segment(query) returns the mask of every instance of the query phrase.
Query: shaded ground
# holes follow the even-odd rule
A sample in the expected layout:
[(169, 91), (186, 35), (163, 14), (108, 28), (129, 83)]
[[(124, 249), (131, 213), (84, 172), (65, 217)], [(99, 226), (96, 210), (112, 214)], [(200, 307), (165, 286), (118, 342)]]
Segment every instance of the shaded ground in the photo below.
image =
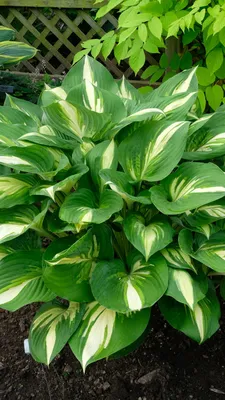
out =
[[(84, 377), (80, 366), (72, 354), (69, 348), (65, 349), (57, 359), (52, 362), (49, 368), (36, 363), (28, 356), (24, 354), (23, 341), (28, 335), (28, 328), (36, 307), (31, 305), (15, 313), (0, 312), (0, 399), (21, 400), (25, 399), (46, 400), (166, 400), (221, 400), (225, 399), (225, 318), (223, 318), (220, 329), (214, 337), (201, 346), (196, 344), (167, 325), (156, 309), (152, 319), (152, 329), (145, 343), (137, 350), (123, 359), (99, 362), (88, 367), (87, 371)], [(146, 383), (136, 383), (142, 376)]]

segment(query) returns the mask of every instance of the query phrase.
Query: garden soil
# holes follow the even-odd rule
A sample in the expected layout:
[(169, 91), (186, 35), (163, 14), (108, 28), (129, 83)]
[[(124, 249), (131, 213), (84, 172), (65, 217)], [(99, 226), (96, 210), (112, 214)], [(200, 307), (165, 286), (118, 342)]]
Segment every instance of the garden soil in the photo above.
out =
[[(103, 360), (89, 366), (85, 375), (68, 347), (52, 362), (49, 368), (33, 361), (30, 356), (24, 354), (23, 343), (28, 334), (28, 329), (37, 307), (32, 305), (14, 313), (0, 311), (0, 399), (17, 400), (29, 399), (40, 400), (172, 400), (225, 400), (225, 316), (221, 323), (221, 328), (213, 337), (204, 344), (200, 346), (187, 338), (181, 333), (177, 332), (166, 323), (160, 315), (157, 307), (154, 308), (150, 332), (147, 338), (138, 350), (123, 358), (109, 361)], [(225, 304), (222, 304), (223, 314), (225, 315)]]

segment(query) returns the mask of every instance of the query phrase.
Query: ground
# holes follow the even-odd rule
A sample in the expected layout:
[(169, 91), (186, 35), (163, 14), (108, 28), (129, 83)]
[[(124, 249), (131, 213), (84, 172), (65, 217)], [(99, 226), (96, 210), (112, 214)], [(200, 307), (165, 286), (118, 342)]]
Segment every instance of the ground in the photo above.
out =
[[(28, 306), (17, 312), (11, 313), (0, 310), (0, 399), (17, 400), (29, 399), (42, 400), (157, 400), (221, 400), (225, 398), (225, 316), (221, 322), (221, 329), (209, 340), (204, 344), (200, 346), (166, 324), (156, 306), (153, 312), (151, 330), (147, 338), (140, 348), (124, 358), (110, 361), (101, 361), (88, 367), (85, 375), (68, 347), (51, 364), (49, 368), (33, 361), (30, 356), (24, 354), (23, 341), (27, 338), (29, 325), (36, 309), (36, 305)], [(223, 307), (225, 312), (225, 303)]]

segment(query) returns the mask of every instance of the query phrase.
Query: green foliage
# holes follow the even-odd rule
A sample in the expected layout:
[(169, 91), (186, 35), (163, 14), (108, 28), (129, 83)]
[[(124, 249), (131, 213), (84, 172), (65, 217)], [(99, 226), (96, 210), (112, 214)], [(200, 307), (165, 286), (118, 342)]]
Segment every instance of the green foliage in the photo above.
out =
[[(126, 59), (136, 75), (140, 70), (143, 79), (148, 79), (151, 85), (158, 81), (163, 82), (180, 71), (199, 65), (199, 101), (196, 106), (201, 114), (205, 109), (207, 102), (211, 109), (216, 110), (224, 100), (225, 63), (224, 59), (225, 47), (225, 0), (212, 1), (204, 0), (197, 0), (193, 1), (183, 0), (178, 2), (174, 0), (153, 0), (119, 1), (109, 0), (106, 5), (99, 9), (96, 17), (100, 18), (113, 9), (118, 8), (119, 16), (117, 29), (107, 32), (104, 36), (83, 42), (83, 50), (76, 55), (74, 62), (90, 52), (93, 57), (97, 57), (101, 52), (105, 59), (110, 56), (113, 51), (118, 63)], [(147, 55), (151, 52), (152, 65), (146, 69), (145, 65)]]
[[(211, 337), (219, 327), (220, 309), (216, 288), (225, 272), (225, 177), (224, 173), (225, 139), (224, 107), (219, 108), (217, 112), (198, 118), (192, 109), (197, 101), (198, 87), (195, 69), (183, 71), (165, 82), (151, 93), (142, 94), (123, 79), (118, 83), (101, 64), (87, 56), (72, 68), (59, 88), (45, 88), (37, 105), (9, 96), (0, 110), (0, 206), (0, 307), (12, 311), (32, 302), (44, 302), (34, 319), (30, 331), (29, 341), (32, 355), (38, 361), (48, 365), (68, 342), (72, 350), (84, 369), (93, 362), (133, 348), (147, 332), (152, 307), (158, 300), (162, 314), (173, 327), (200, 343)], [(49, 247), (41, 248), (40, 238), (48, 239)], [(221, 280), (221, 293), (224, 297), (224, 279)]]
[(22, 42), (12, 42), (15, 36), (14, 31), (11, 29), (1, 26), (0, 27), (0, 68), (2, 67), (6, 68), (14, 65), (31, 58), (34, 57), (37, 51), (34, 47)]

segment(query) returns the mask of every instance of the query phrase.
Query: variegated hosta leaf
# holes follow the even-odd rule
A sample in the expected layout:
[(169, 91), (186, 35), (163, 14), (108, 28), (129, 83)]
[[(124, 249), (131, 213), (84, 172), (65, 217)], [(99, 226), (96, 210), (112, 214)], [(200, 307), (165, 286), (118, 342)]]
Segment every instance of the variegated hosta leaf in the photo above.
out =
[(129, 264), (129, 271), (127, 271), (125, 265), (121, 260), (117, 259), (110, 261), (101, 261), (97, 263), (91, 277), (91, 286), (94, 297), (100, 304), (115, 311), (125, 313), (140, 310), (143, 308), (150, 307), (158, 301), (162, 297), (166, 290), (168, 285), (168, 268), (166, 263), (162, 256), (158, 255), (154, 255), (147, 263), (141, 254), (135, 251), (128, 260)]
[[(78, 164), (77, 165), (70, 169), (67, 173), (68, 176), (57, 183), (55, 182), (40, 182), (40, 184), (34, 188), (29, 192), (33, 195), (38, 195), (50, 197), (55, 202), (55, 198), (56, 192), (60, 191), (66, 194), (68, 194), (82, 176), (88, 171), (88, 167), (86, 165)], [(1, 180), (0, 182), (0, 189), (1, 187)]]
[(87, 308), (79, 328), (71, 338), (69, 344), (76, 357), (80, 362), (84, 371), (89, 364), (101, 359), (106, 358), (112, 354), (117, 352), (123, 348), (128, 346), (139, 338), (145, 330), (148, 324), (150, 316), (150, 309), (144, 309), (137, 313), (133, 313), (128, 315), (121, 315), (100, 305), (96, 301), (87, 305)]
[(67, 97), (67, 101), (75, 105), (81, 105), (85, 107), (89, 110), (94, 111), (98, 113), (102, 113), (111, 114), (112, 122), (115, 123), (119, 122), (127, 116), (127, 112), (125, 108), (124, 104), (120, 97), (112, 93), (107, 90), (101, 89), (93, 84), (88, 80), (84, 80), (80, 85), (75, 87), (70, 90)]
[(16, 124), (14, 125), (1, 122), (0, 125), (0, 144), (6, 147), (19, 146), (23, 147), (23, 142), (21, 141), (21, 137), (29, 133), (31, 129), (29, 126), (20, 124)]
[(0, 164), (7, 166), (16, 170), (40, 174), (47, 172), (52, 170), (54, 165), (54, 158), (52, 154), (48, 149), (41, 146), (36, 145), (32, 145), (27, 147), (12, 147), (5, 149), (0, 149)]
[(175, 172), (162, 181), (160, 185), (155, 186), (150, 189), (152, 201), (156, 208), (165, 214), (180, 214), (186, 211), (194, 209), (221, 198), (225, 196), (225, 176), (222, 170), (214, 164), (210, 163), (205, 164), (203, 163), (186, 162), (179, 166)]
[(61, 149), (69, 150), (73, 150), (74, 148), (77, 144), (77, 140), (67, 136), (61, 132), (53, 129), (49, 126), (47, 125), (43, 125), (35, 132), (31, 131), (31, 129), (29, 129), (28, 133), (23, 134), (20, 138), (19, 144), (23, 143), (23, 145), (30, 142), (31, 143), (39, 144), (45, 146), (51, 147), (55, 147)]
[(24, 61), (34, 57), (37, 51), (35, 48), (23, 42), (19, 42), (3, 41), (4, 42), (0, 42), (0, 67), (4, 66), (6, 68), (19, 63), (22, 61)]
[(85, 310), (85, 306), (78, 303), (71, 302), (68, 307), (66, 307), (59, 303), (48, 303), (42, 306), (36, 315), (31, 326), (29, 336), (29, 344), (32, 356), (36, 361), (48, 365), (63, 348), (67, 342), (77, 329), (82, 319)]
[(130, 84), (128, 80), (126, 80), (124, 76), (118, 82), (119, 91), (118, 92), (118, 96), (121, 97), (121, 98), (125, 105), (129, 115), (132, 114), (132, 110), (134, 106), (135, 105), (142, 102), (143, 98), (139, 91), (132, 85)]
[(103, 259), (107, 260), (113, 258), (113, 253), (111, 233), (110, 229), (105, 225), (95, 227), (90, 230), (79, 239), (74, 236), (70, 236), (66, 238), (62, 238), (55, 241), (49, 246), (44, 255), (44, 280), (47, 286), (58, 295), (69, 300), (81, 302), (91, 301), (93, 298), (89, 283), (90, 274), (97, 261)]
[(0, 210), (0, 243), (3, 243), (13, 239), (19, 236), (28, 230), (32, 224), (35, 218), (39, 214), (39, 210), (35, 206), (32, 205), (28, 206), (16, 206), (11, 208), (6, 212), (4, 209)]
[(4, 258), (10, 254), (14, 252), (13, 249), (10, 248), (10, 246), (4, 245), (0, 245), (0, 261)]
[(67, 94), (63, 88), (61, 87), (50, 88), (48, 85), (43, 91), (40, 96), (39, 100), (39, 104), (43, 107), (46, 107), (51, 104), (60, 100), (66, 100)]
[(32, 203), (34, 199), (30, 195), (30, 189), (40, 181), (34, 175), (28, 174), (13, 174), (11, 175), (6, 175), (0, 176), (0, 206), (3, 210), (3, 208), (9, 208), (15, 206), (15, 205), (26, 204)]
[(186, 305), (180, 303), (173, 299), (166, 296), (161, 299), (159, 303), (160, 309), (164, 317), (169, 323), (172, 327), (182, 332), (191, 338), (199, 343), (203, 343), (203, 342), (211, 337), (219, 328), (220, 308), (219, 302), (213, 289), (209, 289), (207, 294), (192, 310)]
[(38, 250), (33, 250), (31, 251), (18, 251), (3, 258), (0, 262), (0, 306), (7, 310), (14, 311), (26, 305), (34, 302), (49, 301), (55, 298), (55, 294), (48, 289), (44, 283), (42, 276), (42, 253)]
[(180, 247), (177, 245), (170, 245), (162, 250), (161, 249), (161, 253), (166, 260), (168, 265), (171, 267), (176, 269), (189, 270), (196, 272), (196, 269), (194, 263), (192, 259), (189, 255), (182, 251)]
[(192, 274), (190, 272), (179, 269), (169, 268), (169, 282), (167, 290), (166, 295), (173, 298), (179, 302), (187, 305), (193, 310), (194, 310), (198, 302), (204, 298), (208, 290), (208, 281), (205, 275), (201, 274), (198, 275)]
[(81, 60), (74, 66), (70, 70), (64, 79), (62, 84), (62, 88), (68, 93), (73, 87), (80, 85), (84, 80), (87, 80), (97, 87), (105, 90), (109, 92), (117, 94), (118, 90), (118, 86), (112, 76), (107, 69), (100, 63), (94, 59), (88, 56), (86, 56)]
[(225, 272), (225, 232), (221, 231), (212, 235), (208, 240), (202, 235), (197, 236), (196, 244), (194, 243), (193, 238), (191, 232), (186, 230), (182, 230), (179, 235), (179, 244), (183, 251), (184, 251), (192, 257), (216, 271), (221, 273)]
[(121, 143), (118, 150), (119, 156), (119, 161), (126, 173), (130, 176), (133, 181), (138, 182), (143, 180), (150, 181), (157, 181), (166, 177), (174, 168), (180, 160), (184, 150), (187, 137), (189, 122), (175, 122), (161, 121), (159, 122), (150, 122), (141, 126), (125, 139)]
[(136, 213), (132, 213), (126, 217), (123, 224), (125, 234), (127, 238), (137, 250), (141, 252), (144, 256), (147, 261), (153, 254), (166, 247), (170, 243), (172, 242), (174, 232), (171, 226), (166, 218), (162, 216), (156, 217), (152, 220), (148, 226), (145, 226), (145, 220), (140, 214)]
[(100, 175), (105, 185), (109, 185), (111, 189), (120, 195), (126, 202), (129, 208), (130, 208), (135, 201), (142, 204), (151, 204), (150, 192), (146, 191), (142, 192), (135, 196), (135, 191), (133, 185), (129, 182), (130, 176), (120, 171), (115, 171), (111, 169), (104, 169), (100, 171)]
[(166, 115), (168, 119), (180, 121), (186, 119), (187, 114), (196, 100), (198, 92), (198, 83), (196, 75), (196, 68), (190, 70), (186, 70), (178, 74), (162, 84), (160, 87), (150, 93), (145, 99), (154, 107), (159, 107)]
[(100, 196), (99, 202), (98, 202), (94, 194), (91, 190), (87, 189), (80, 189), (75, 192), (69, 195), (65, 200), (63, 204), (60, 209), (60, 213), (59, 215), (62, 220), (71, 223), (93, 223), (100, 224), (109, 219), (114, 213), (118, 212), (122, 209), (123, 205), (123, 201), (121, 197), (116, 193), (110, 190), (104, 190)]
[(4, 26), (0, 26), (0, 42), (12, 40), (15, 38), (15, 32), (14, 30)]
[(117, 147), (113, 139), (112, 141), (107, 140), (102, 142), (98, 144), (89, 151), (87, 155), (87, 164), (88, 164), (93, 182), (101, 189), (103, 185), (101, 178), (99, 174), (100, 170), (105, 168), (109, 168), (116, 171), (118, 161)]
[(185, 215), (185, 221), (187, 221), (191, 226), (196, 227), (203, 225), (209, 224), (211, 223), (225, 218), (225, 199), (223, 198), (222, 198), (206, 205), (204, 205), (200, 207), (192, 212), (188, 211)]
[(89, 110), (83, 106), (79, 105), (74, 105), (64, 100), (60, 100), (60, 101), (53, 103), (46, 107), (44, 107), (44, 123), (53, 127), (53, 129), (59, 130), (73, 139), (75, 139), (79, 142), (82, 142), (82, 137), (90, 138), (94, 141), (98, 141), (105, 137), (108, 132), (109, 127), (112, 125), (110, 113), (109, 115), (99, 113)]
[(216, 113), (208, 117), (204, 117), (206, 122), (202, 127), (201, 121), (199, 122), (200, 128), (196, 130), (198, 121), (194, 122), (194, 129), (192, 129), (190, 137), (188, 139), (186, 149), (184, 153), (183, 158), (189, 160), (205, 160), (210, 159), (221, 156), (225, 154), (225, 130), (224, 113)]
[(31, 129), (35, 130), (38, 128), (37, 123), (35, 120), (25, 113), (19, 110), (11, 108), (12, 107), (6, 106), (0, 106), (0, 122), (2, 122), (10, 125), (14, 125), (16, 124), (29, 126)]
[(5, 106), (9, 106), (22, 112), (30, 116), (39, 125), (42, 118), (42, 110), (40, 106), (33, 103), (7, 94), (6, 97), (4, 104)]

